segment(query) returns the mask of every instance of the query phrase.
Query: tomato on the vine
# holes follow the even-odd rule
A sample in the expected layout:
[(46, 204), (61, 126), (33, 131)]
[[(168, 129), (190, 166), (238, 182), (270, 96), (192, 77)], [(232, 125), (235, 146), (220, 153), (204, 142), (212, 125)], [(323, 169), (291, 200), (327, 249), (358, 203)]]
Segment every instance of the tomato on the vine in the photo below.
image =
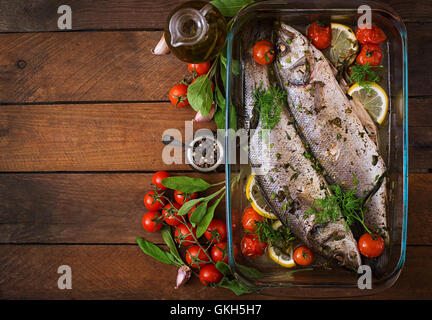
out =
[(253, 48), (253, 56), (255, 60), (258, 64), (265, 65), (272, 63), (275, 57), (275, 52), (273, 44), (271, 42), (264, 40), (263, 40), (256, 43)]
[(193, 72), (195, 72), (198, 76), (202, 75), (207, 74), (211, 67), (210, 62), (203, 62), (205, 63), (200, 63), (196, 64), (188, 63), (188, 69)]
[(380, 28), (375, 25), (372, 25), (372, 28), (357, 28), (356, 33), (356, 37), (358, 41), (362, 44), (373, 44), (377, 45), (385, 41), (387, 38), (385, 34)]
[(168, 177), (170, 177), (170, 175), (168, 172), (164, 171), (159, 171), (155, 173), (152, 178), (152, 183), (157, 186), (159, 190), (166, 190), (167, 188), (162, 184), (162, 180)]
[(381, 49), (379, 46), (372, 44), (365, 44), (362, 48), (356, 59), (356, 60), (359, 64), (364, 65), (368, 63), (371, 66), (376, 66), (380, 65), (383, 54)]
[(189, 105), (189, 103), (187, 99), (187, 89), (188, 87), (184, 84), (178, 84), (171, 88), (170, 92), (169, 93), (169, 98), (171, 102), (171, 103), (177, 107), (185, 107)]
[(187, 193), (179, 191), (176, 190), (174, 193), (174, 198), (177, 203), (181, 205), (182, 205), (186, 202), (192, 199), (196, 199), (198, 197), (198, 193), (197, 192), (191, 193)]
[(263, 221), (264, 217), (258, 214), (252, 207), (247, 207), (249, 208), (246, 208), (242, 216), (242, 225), (245, 230), (248, 231), (254, 232), (256, 228), (256, 222)]
[(219, 243), (225, 240), (227, 236), (227, 231), (226, 224), (224, 221), (217, 219), (213, 219), (210, 223), (207, 229), (204, 234), (205, 238), (208, 240)]
[(158, 193), (154, 191), (149, 191), (144, 197), (144, 203), (147, 209), (151, 210), (152, 211), (157, 211), (161, 209), (166, 204), (166, 200), (163, 196)]
[(242, 254), (246, 257), (251, 258), (257, 257), (263, 255), (267, 246), (267, 244), (263, 242), (260, 241), (258, 236), (255, 234), (247, 234), (242, 238), (241, 245), (241, 250)]
[(383, 250), (384, 250), (385, 244), (383, 239), (380, 235), (376, 234), (372, 234), (366, 233), (359, 238), (358, 243), (359, 250), (362, 255), (369, 258), (373, 258), (377, 257), (382, 254)]
[(179, 204), (175, 203), (169, 203), (162, 209), (162, 213), (164, 222), (168, 224), (168, 225), (175, 226), (179, 225), (183, 219), (183, 217), (178, 215), (177, 213), (181, 206)]
[[(174, 233), (175, 238), (176, 240), (180, 245), (189, 246), (194, 244), (194, 237), (196, 237), (196, 228), (193, 227), (191, 223), (187, 223), (185, 224), (181, 224), (175, 227), (176, 229)], [(192, 233), (188, 230), (191, 229)]]
[(322, 50), (328, 47), (331, 43), (331, 30), (330, 26), (327, 26), (323, 25), (319, 22), (315, 21), (309, 27), (307, 31), (308, 38), (311, 40), (313, 45), (318, 49)]
[[(213, 246), (211, 250), (211, 256), (214, 262), (216, 263), (220, 261), (222, 261), (226, 263), (228, 263), (228, 251), (227, 242), (221, 242), (223, 243), (218, 243)], [(238, 251), (236, 245), (234, 245), (234, 256), (236, 256)]]
[(142, 225), (145, 230), (149, 232), (155, 232), (159, 231), (162, 227), (163, 225), (161, 221), (161, 216), (160, 212), (156, 211), (149, 211), (143, 216), (142, 221)]
[(299, 246), (299, 247), (295, 249), (293, 256), (295, 262), (299, 265), (306, 266), (312, 263), (314, 259), (314, 254), (312, 250), (309, 247), (305, 246)]
[(206, 286), (219, 283), (222, 279), (223, 277), (222, 273), (218, 270), (217, 269), (214, 264), (207, 264), (201, 268), (199, 275), (200, 282), (204, 285)]
[(210, 262), (210, 260), (206, 253), (205, 254), (204, 249), (197, 245), (188, 248), (186, 252), (186, 261), (191, 267), (195, 268), (199, 268), (206, 264)]

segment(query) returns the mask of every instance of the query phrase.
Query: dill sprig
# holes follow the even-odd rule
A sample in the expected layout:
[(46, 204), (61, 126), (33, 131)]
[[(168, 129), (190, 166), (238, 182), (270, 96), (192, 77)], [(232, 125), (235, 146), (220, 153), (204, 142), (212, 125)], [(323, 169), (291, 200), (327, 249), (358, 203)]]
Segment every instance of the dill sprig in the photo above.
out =
[(339, 185), (329, 186), (333, 194), (329, 194), (323, 199), (316, 199), (313, 205), (317, 210), (311, 208), (305, 212), (309, 215), (315, 215), (315, 222), (322, 224), (331, 221), (336, 222), (341, 218), (340, 213), (345, 219), (346, 228), (349, 228), (355, 221), (359, 221), (360, 223), (368, 233), (372, 233), (365, 224), (364, 219), (364, 209), (363, 207), (364, 199), (356, 197), (356, 190), (343, 191)]
[(361, 65), (357, 63), (350, 68), (351, 74), (347, 76), (350, 78), (348, 80), (352, 83), (357, 83), (364, 88), (369, 91), (371, 88), (370, 84), (375, 83), (380, 81), (380, 77), (377, 75), (373, 69), (374, 68), (382, 69), (383, 67), (382, 65), (376, 66), (372, 66), (368, 63)]
[(256, 88), (253, 94), (254, 104), (258, 111), (262, 122), (262, 129), (266, 129), (270, 130), (274, 128), (280, 121), (280, 117), (286, 96), (286, 92), (276, 87), (271, 86), (266, 90), (261, 87)]
[(290, 242), (294, 240), (295, 238), (288, 227), (283, 226), (275, 230), (272, 225), (273, 220), (265, 219), (261, 221), (255, 221), (255, 230), (254, 232), (258, 237), (261, 242), (265, 242), (277, 247), (286, 248), (289, 246)]

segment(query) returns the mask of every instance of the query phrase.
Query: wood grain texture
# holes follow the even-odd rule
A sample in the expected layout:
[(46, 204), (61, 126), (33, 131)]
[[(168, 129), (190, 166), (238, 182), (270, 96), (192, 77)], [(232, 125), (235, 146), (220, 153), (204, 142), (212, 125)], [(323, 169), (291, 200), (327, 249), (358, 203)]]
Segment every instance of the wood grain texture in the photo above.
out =
[[(153, 56), (150, 51), (159, 39), (161, 32), (127, 31), (108, 31), (104, 32), (40, 33), (32, 34), (0, 34), (0, 46), (2, 50), (0, 57), (0, 103), (28, 103), (94, 101), (167, 101), (169, 89), (188, 74), (186, 64), (176, 59), (173, 55)], [(409, 96), (431, 96), (429, 85), (432, 81), (432, 74), (424, 71), (432, 68), (432, 61), (422, 53), (432, 51), (432, 24), (411, 23), (408, 27), (409, 39)]]
[[(8, 174), (0, 176), (0, 243), (134, 243), (137, 236), (145, 235), (150, 240), (160, 243), (161, 239), (158, 234), (145, 233), (141, 226), (141, 219), (146, 210), (143, 204), (143, 197), (149, 188), (153, 174)], [(409, 179), (409, 199), (408, 244), (432, 245), (432, 235), (430, 231), (432, 220), (430, 213), (432, 206), (432, 174), (410, 174)], [(223, 174), (200, 176), (212, 183), (225, 180)], [(225, 205), (223, 201), (218, 209), (218, 217), (225, 218)]]
[[(42, 246), (27, 245), (21, 246), (1, 245), (0, 250), (0, 299), (239, 299), (275, 300), (275, 297), (252, 294), (237, 297), (231, 292), (225, 289), (211, 289), (203, 287), (195, 277), (184, 287), (177, 290), (173, 289), (176, 275), (176, 267), (165, 265), (143, 254), (137, 246), (106, 246), (102, 245), (90, 246), (72, 246), (68, 245)], [(406, 264), (399, 279), (393, 287), (377, 295), (365, 297), (369, 299), (430, 299), (430, 289), (432, 285), (432, 247), (408, 247)], [(57, 285), (58, 276), (57, 268), (61, 265), (69, 265), (72, 269), (72, 290), (58, 290)], [(285, 299), (279, 295), (276, 299)]]
[[(97, 0), (93, 1), (77, 0), (70, 0), (66, 3), (72, 8), (73, 30), (81, 30), (98, 29), (163, 28), (168, 14), (176, 6), (184, 2), (183, 0), (172, 0), (158, 1), (156, 6), (152, 0)], [(57, 22), (59, 16), (56, 9), (65, 2), (60, 0), (14, 1), (0, 0), (0, 32), (27, 32), (50, 31), (58, 31)], [(431, 22), (432, 11), (431, 7), (427, 1), (385, 0), (406, 22)]]
[[(150, 185), (153, 174), (28, 174), (23, 175), (0, 175), (0, 243), (135, 243), (136, 236), (145, 236), (148, 240), (163, 243), (160, 233), (151, 233), (145, 232), (141, 225), (141, 219), (148, 210), (144, 206), (143, 199), (146, 192), (152, 190)], [(218, 174), (202, 175), (188, 172), (187, 176), (201, 177), (210, 183), (224, 182), (224, 174)], [(217, 216), (225, 218), (225, 201), (222, 201), (217, 210)], [(218, 189), (212, 188), (202, 194), (208, 194)], [(172, 175), (185, 175), (179, 172)], [(167, 193), (171, 198), (173, 193)]]
[[(158, 170), (191, 170), (187, 164), (165, 164), (161, 157), (164, 146), (161, 141), (164, 130), (171, 128), (180, 130), (183, 142), (185, 138), (185, 121), (190, 121), (196, 113), (190, 108), (177, 108), (167, 103), (138, 103), (134, 104), (95, 104), (12, 106), (0, 106), (0, 171), (104, 171), (137, 170), (141, 171)], [(194, 129), (205, 128), (216, 129), (214, 122), (193, 124)]]
[(168, 101), (168, 93), (171, 87), (183, 79), (187, 73), (187, 64), (180, 61), (173, 55), (154, 56), (151, 52), (161, 36), (162, 32), (124, 31), (86, 32), (19, 34), (0, 34), (0, 46), (2, 50), (0, 54), (0, 103), (34, 102), (119, 101)]

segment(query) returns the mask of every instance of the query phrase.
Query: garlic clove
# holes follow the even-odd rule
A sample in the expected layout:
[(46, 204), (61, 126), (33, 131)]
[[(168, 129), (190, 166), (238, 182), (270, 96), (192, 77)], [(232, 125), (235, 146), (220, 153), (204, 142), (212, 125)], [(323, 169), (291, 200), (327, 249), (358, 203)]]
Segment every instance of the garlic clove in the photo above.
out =
[(165, 40), (164, 33), (158, 43), (154, 49), (152, 49), (152, 53), (155, 55), (162, 55), (169, 54), (170, 52), (170, 50)]

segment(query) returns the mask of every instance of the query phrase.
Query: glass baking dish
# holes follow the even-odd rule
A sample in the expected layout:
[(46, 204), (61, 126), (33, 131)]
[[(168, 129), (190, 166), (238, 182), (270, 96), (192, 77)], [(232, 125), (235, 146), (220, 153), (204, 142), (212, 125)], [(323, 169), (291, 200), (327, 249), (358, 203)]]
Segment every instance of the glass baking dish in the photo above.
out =
[[(379, 128), (380, 144), (384, 149), (380, 151), (387, 164), (390, 189), (387, 213), (390, 232), (390, 256), (387, 268), (380, 277), (372, 279), (372, 289), (359, 289), (357, 284), (360, 274), (340, 268), (325, 269), (321, 268), (305, 268), (297, 267), (289, 269), (276, 265), (266, 254), (256, 259), (248, 259), (239, 254), (234, 257), (234, 246), (240, 247), (240, 242), (244, 233), (241, 229), (241, 216), (244, 209), (250, 205), (244, 193), (248, 174), (241, 177), (239, 185), (232, 189), (227, 184), (226, 209), (229, 249), (229, 263), (237, 276), (260, 288), (260, 292), (267, 295), (310, 298), (360, 296), (374, 294), (392, 286), (398, 278), (404, 265), (406, 245), (408, 190), (408, 138), (407, 123), (408, 105), (407, 82), (407, 37), (405, 27), (400, 17), (386, 5), (369, 1), (341, 1), (337, 0), (297, 1), (266, 1), (253, 3), (241, 10), (235, 18), (227, 39), (226, 118), (225, 152), (226, 182), (237, 174), (250, 170), (249, 165), (229, 162), (233, 158), (229, 151), (234, 142), (230, 125), (231, 109), (243, 103), (242, 89), (243, 83), (243, 70), (236, 76), (230, 71), (234, 60), (241, 61), (241, 33), (260, 19), (279, 19), (297, 28), (304, 33), (306, 26), (319, 18), (329, 19), (333, 22), (343, 23), (350, 26), (354, 29), (357, 23), (359, 6), (368, 5), (371, 9), (373, 23), (377, 24), (388, 35), (385, 45), (383, 65), (388, 69), (380, 84), (389, 95), (389, 110), (386, 120)], [(240, 271), (239, 264), (256, 268), (265, 275), (256, 281)]]

